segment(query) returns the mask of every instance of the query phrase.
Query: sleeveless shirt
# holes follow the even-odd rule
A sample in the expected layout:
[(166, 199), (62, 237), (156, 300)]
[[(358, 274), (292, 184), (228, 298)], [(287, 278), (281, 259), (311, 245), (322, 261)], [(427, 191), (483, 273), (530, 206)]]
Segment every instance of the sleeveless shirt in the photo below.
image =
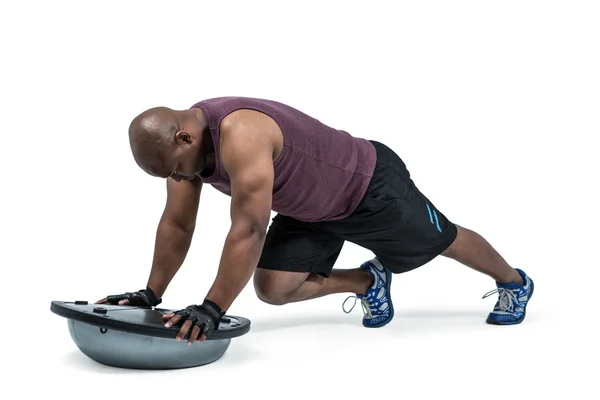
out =
[(301, 221), (314, 222), (329, 220), (343, 219), (352, 213), (361, 201), (370, 182), (376, 164), (376, 154), (374, 146), (366, 139), (354, 137), (345, 131), (335, 129), (292, 107), (276, 101), (245, 97), (220, 97), (200, 101), (190, 108), (200, 108), (205, 114), (214, 146), (216, 167), (211, 176), (201, 177), (203, 182), (211, 185), (219, 191), (230, 197), (231, 193), (229, 177), (220, 160), (220, 123), (228, 114), (240, 109), (250, 109), (266, 114), (277, 123), (283, 135), (283, 147), (280, 155), (274, 162), (274, 183), (272, 197), (272, 210), (278, 213)]

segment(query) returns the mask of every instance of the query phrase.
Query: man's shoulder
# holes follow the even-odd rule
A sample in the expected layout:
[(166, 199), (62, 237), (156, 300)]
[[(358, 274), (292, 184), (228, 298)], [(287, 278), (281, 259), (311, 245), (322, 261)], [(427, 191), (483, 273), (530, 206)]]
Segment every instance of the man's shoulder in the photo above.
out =
[(214, 106), (230, 104), (238, 106), (246, 104), (261, 103), (270, 103), (274, 101), (272, 100), (259, 98), (255, 97), (241, 96), (219, 96), (217, 97), (205, 98), (194, 103), (190, 108), (194, 108), (199, 107), (203, 105), (216, 105)]
[(251, 149), (258, 156), (267, 152), (272, 154), (277, 153), (281, 149), (283, 142), (283, 136), (279, 127), (269, 116), (253, 110), (244, 109), (235, 111), (230, 114), (222, 120), (220, 129), (221, 145), (221, 153), (228, 153), (232, 156), (239, 153), (245, 153)]
[(221, 134), (226, 134), (234, 135), (238, 134), (246, 136), (252, 134), (263, 135), (271, 133), (276, 135), (279, 131), (279, 127), (272, 117), (258, 110), (246, 109), (237, 109), (228, 114), (221, 120), (220, 127)]

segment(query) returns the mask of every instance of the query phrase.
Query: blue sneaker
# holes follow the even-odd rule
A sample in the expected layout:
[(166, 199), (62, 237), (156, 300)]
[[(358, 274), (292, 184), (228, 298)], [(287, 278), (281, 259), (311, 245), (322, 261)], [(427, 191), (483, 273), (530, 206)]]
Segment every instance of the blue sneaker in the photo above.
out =
[(497, 288), (485, 294), (483, 299), (494, 293), (498, 293), (499, 297), (492, 312), (488, 316), (486, 321), (488, 324), (501, 325), (512, 325), (521, 323), (524, 319), (526, 314), (526, 307), (533, 294), (534, 288), (534, 283), (522, 270), (517, 269), (523, 279), (523, 285), (519, 286), (514, 282), (506, 284), (496, 282)]
[(360, 300), (365, 315), (362, 322), (364, 327), (374, 328), (381, 327), (392, 321), (394, 314), (394, 310), (392, 301), (390, 295), (390, 287), (392, 279), (392, 273), (376, 258), (362, 263), (361, 268), (373, 275), (374, 279), (372, 286), (366, 290), (365, 295), (358, 294), (355, 296), (349, 296), (344, 303), (345, 304), (348, 299), (355, 298), (355, 303), (350, 310), (346, 311), (342, 305), (344, 312), (350, 313), (356, 304), (356, 300)]

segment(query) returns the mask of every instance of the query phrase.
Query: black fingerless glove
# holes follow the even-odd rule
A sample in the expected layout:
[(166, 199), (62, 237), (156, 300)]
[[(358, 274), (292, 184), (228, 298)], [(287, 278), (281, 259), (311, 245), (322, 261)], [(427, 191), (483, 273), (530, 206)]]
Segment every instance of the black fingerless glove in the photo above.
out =
[(177, 311), (174, 315), (178, 315), (182, 318), (178, 322), (179, 325), (183, 325), (186, 320), (191, 322), (190, 331), (196, 324), (200, 329), (199, 336), (204, 332), (207, 336), (214, 330), (218, 329), (221, 319), (224, 314), (218, 305), (208, 300), (205, 300), (202, 305), (191, 305), (182, 310)]
[(127, 300), (129, 301), (128, 305), (135, 306), (153, 307), (159, 305), (162, 301), (162, 299), (158, 299), (153, 291), (148, 287), (145, 288), (136, 292), (128, 292), (121, 294), (117, 295), (113, 295), (107, 296), (107, 300), (109, 304), (118, 304), (122, 300)]

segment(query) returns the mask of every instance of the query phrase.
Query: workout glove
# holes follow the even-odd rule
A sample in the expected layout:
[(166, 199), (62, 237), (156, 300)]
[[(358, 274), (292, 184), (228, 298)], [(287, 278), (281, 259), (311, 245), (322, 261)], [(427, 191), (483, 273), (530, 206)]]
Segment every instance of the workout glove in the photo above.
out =
[(153, 307), (159, 305), (162, 301), (162, 299), (158, 299), (152, 290), (148, 287), (145, 288), (136, 292), (127, 292), (122, 294), (116, 295), (111, 295), (106, 297), (108, 304), (118, 304), (122, 300), (129, 300), (127, 305), (134, 306), (138, 306)]
[(191, 305), (174, 313), (174, 317), (179, 316), (180, 318), (177, 322), (178, 325), (183, 325), (187, 321), (191, 321), (190, 332), (196, 325), (200, 330), (198, 337), (203, 333), (208, 336), (210, 333), (218, 328), (221, 318), (223, 314), (218, 306), (211, 301), (205, 300), (202, 305)]

